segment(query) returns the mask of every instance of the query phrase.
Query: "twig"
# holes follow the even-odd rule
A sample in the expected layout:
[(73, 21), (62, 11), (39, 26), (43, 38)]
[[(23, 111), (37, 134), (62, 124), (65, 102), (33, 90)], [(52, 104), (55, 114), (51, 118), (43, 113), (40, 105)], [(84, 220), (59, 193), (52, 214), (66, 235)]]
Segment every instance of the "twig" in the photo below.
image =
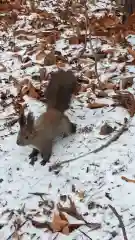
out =
[(83, 55), (86, 49), (87, 45), (87, 29), (88, 29), (87, 25), (88, 27), (87, 22), (87, 18), (85, 24), (86, 25), (85, 34), (85, 42), (83, 47), (76, 57), (75, 57), (70, 60), (70, 64), (71, 63), (76, 60), (76, 61), (80, 59)]
[(99, 152), (110, 145), (111, 143), (115, 141), (127, 130), (127, 126), (129, 122), (129, 121), (126, 120), (128, 119), (124, 119), (125, 122), (124, 123), (120, 129), (119, 128), (119, 132), (118, 130), (115, 135), (105, 143), (99, 147), (92, 151), (88, 151), (87, 153), (80, 155), (77, 157), (71, 159), (56, 163), (49, 167), (49, 171), (55, 170), (56, 169), (60, 167), (64, 164), (72, 162), (88, 155), (92, 153), (96, 153)]
[[(92, 53), (93, 56), (95, 61), (95, 71), (96, 77), (98, 81), (99, 87), (100, 87), (101, 83), (100, 85), (100, 81), (97, 68), (97, 56), (95, 52), (94, 53), (94, 49), (92, 43), (92, 36), (91, 38), (92, 34), (91, 31), (91, 27), (89, 27), (89, 40), (90, 46)], [(87, 26), (88, 26), (89, 22), (88, 14), (87, 10), (87, 6), (85, 4), (85, 14)]]
[(118, 213), (114, 207), (109, 204), (108, 206), (109, 206), (117, 218), (118, 218), (121, 229), (122, 229), (124, 240), (128, 240), (125, 228), (123, 221), (121, 217)]
[[(23, 225), (24, 227), (25, 223), (29, 221), (29, 219), (26, 220), (21, 224), (17, 230), (17, 231), (21, 229)], [(10, 240), (16, 231), (15, 229), (14, 233), (13, 231), (11, 235), (10, 233), (10, 236), (5, 240)]]
[(59, 231), (54, 237), (52, 240), (56, 240), (59, 234)]
[(29, 194), (37, 196), (41, 196), (40, 197), (42, 196), (49, 195), (49, 194), (38, 192), (30, 192)]
[(92, 238), (90, 237), (84, 232), (80, 230), (79, 230), (81, 233), (89, 239), (92, 240)]

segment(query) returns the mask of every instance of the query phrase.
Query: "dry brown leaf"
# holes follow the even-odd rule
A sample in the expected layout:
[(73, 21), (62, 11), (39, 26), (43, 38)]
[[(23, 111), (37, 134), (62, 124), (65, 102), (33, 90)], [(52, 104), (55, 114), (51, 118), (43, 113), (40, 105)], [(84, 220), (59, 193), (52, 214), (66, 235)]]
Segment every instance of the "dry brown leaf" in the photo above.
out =
[(121, 88), (124, 89), (125, 89), (132, 86), (133, 84), (133, 79), (135, 76), (131, 76), (127, 77), (123, 77), (123, 79), (121, 76), (120, 82)]
[(43, 50), (39, 52), (38, 53), (36, 56), (36, 60), (40, 61), (45, 59), (45, 54)]
[(52, 229), (50, 227), (50, 223), (45, 221), (46, 222), (40, 222), (33, 220), (32, 221), (32, 225), (37, 228), (43, 228)]
[(79, 220), (84, 220), (81, 214), (80, 215), (76, 208), (75, 204), (70, 197), (68, 197), (70, 202), (70, 206), (68, 207), (64, 207), (60, 204), (61, 203), (57, 204), (57, 209), (58, 207), (59, 212), (64, 212)]
[(132, 56), (135, 60), (135, 51), (133, 50), (129, 47), (128, 50), (129, 54), (132, 55)]
[(114, 89), (115, 86), (116, 85), (110, 82), (105, 82), (107, 83), (101, 83), (101, 86), (102, 90), (113, 89)]
[(113, 133), (115, 129), (111, 127), (108, 123), (106, 123), (101, 127), (100, 131), (100, 135), (107, 135), (112, 133), (112, 131)]
[(51, 224), (50, 225), (54, 233), (55, 232), (62, 232), (63, 228), (67, 226), (68, 226), (68, 219), (67, 221), (66, 216), (64, 220), (60, 217), (61, 216), (55, 213), (54, 214), (53, 219)]
[(22, 236), (19, 236), (19, 234), (16, 230), (12, 236), (12, 240), (21, 240), (22, 238)]
[(69, 44), (71, 45), (74, 44), (72, 45), (76, 44), (79, 44), (87, 42), (86, 41), (86, 36), (82, 34), (83, 35), (74, 36), (70, 37), (69, 40)]
[(82, 223), (77, 223), (75, 224), (70, 224), (68, 225), (69, 231), (70, 233), (79, 228), (79, 227), (85, 225)]
[(104, 98), (108, 97), (108, 95), (105, 91), (101, 90), (95, 93), (96, 95), (96, 97), (100, 98)]
[(6, 72), (6, 66), (5, 68), (4, 64), (0, 63), (0, 72)]
[(70, 224), (67, 219), (65, 215), (65, 214), (60, 211), (58, 212), (60, 213), (54, 213), (53, 217), (52, 222), (37, 222), (39, 221), (32, 220), (32, 225), (36, 227), (37, 228), (46, 228), (52, 231), (53, 232), (62, 232), (63, 234), (68, 235), (73, 231), (84, 224), (80, 223), (74, 224)]
[(13, 81), (13, 84), (16, 89), (17, 89), (17, 93), (19, 94), (21, 90), (24, 85), (28, 85), (28, 84), (30, 80), (26, 78), (22, 80), (20, 80), (20, 81), (15, 78), (11, 76), (10, 79), (11, 80)]
[(112, 97), (115, 102), (116, 103), (123, 106), (123, 107), (127, 109), (131, 117), (133, 117), (135, 113), (135, 99), (133, 94), (127, 91), (116, 91), (116, 95), (113, 95)]
[(24, 113), (24, 109), (26, 108), (27, 104), (22, 102), (23, 101), (18, 102), (20, 101), (16, 99), (15, 101), (13, 98), (13, 105), (16, 113), (20, 113), (18, 114)]
[(56, 64), (56, 57), (54, 53), (55, 52), (51, 52), (45, 56), (44, 63), (47, 67), (48, 66)]
[(22, 96), (27, 95), (30, 97), (37, 99), (41, 98), (40, 97), (38, 90), (34, 87), (32, 83), (29, 81), (28, 84), (23, 86), (21, 90), (21, 94)]
[(127, 181), (125, 182), (135, 183), (135, 180), (134, 179), (130, 179), (124, 176), (121, 176), (121, 179)]
[(68, 225), (66, 226), (62, 229), (62, 233), (66, 235), (69, 235), (70, 231), (69, 230), (69, 226)]
[(93, 102), (95, 103), (88, 103), (87, 108), (94, 109), (98, 108), (109, 107), (109, 105), (104, 103), (99, 103)]
[(72, 45), (79, 44), (79, 40), (77, 36), (73, 36), (69, 38), (69, 44), (71, 45), (74, 44)]
[(81, 201), (82, 200), (83, 200), (85, 196), (85, 191), (78, 191), (78, 195)]

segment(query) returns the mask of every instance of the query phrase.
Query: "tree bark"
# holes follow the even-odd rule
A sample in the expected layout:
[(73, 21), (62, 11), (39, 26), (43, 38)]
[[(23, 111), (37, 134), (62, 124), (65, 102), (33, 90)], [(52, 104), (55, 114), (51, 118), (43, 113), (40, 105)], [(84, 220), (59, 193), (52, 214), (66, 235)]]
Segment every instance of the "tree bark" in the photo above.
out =
[(118, 3), (124, 6), (124, 10), (126, 13), (128, 17), (130, 15), (133, 14), (134, 11), (135, 13), (135, 0), (118, 0)]

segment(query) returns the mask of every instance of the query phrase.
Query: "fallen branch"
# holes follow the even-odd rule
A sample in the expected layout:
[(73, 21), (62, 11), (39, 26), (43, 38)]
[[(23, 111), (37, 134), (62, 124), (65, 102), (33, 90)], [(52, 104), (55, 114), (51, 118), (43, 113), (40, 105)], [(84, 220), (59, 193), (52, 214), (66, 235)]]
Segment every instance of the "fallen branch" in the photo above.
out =
[(115, 135), (105, 143), (99, 147), (92, 151), (89, 151), (86, 153), (72, 159), (67, 160), (60, 162), (56, 163), (49, 167), (49, 171), (55, 170), (56, 169), (60, 167), (64, 164), (72, 162), (88, 155), (92, 153), (96, 153), (99, 152), (110, 145), (110, 144), (118, 139), (119, 139), (119, 138), (128, 128), (127, 126), (129, 122), (129, 119), (128, 121), (126, 117), (124, 120), (124, 124), (122, 126), (119, 130), (120, 131), (117, 131)]
[(121, 217), (118, 213), (114, 207), (109, 204), (108, 206), (109, 206), (117, 218), (118, 218), (121, 229), (122, 229), (124, 240), (128, 240), (125, 228), (123, 221)]

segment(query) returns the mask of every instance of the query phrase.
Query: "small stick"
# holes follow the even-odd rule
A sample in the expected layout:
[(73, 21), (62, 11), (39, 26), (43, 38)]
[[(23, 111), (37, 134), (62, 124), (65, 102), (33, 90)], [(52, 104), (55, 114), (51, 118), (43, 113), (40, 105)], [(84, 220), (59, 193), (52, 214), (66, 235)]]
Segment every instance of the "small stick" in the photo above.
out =
[(50, 195), (46, 193), (36, 192), (29, 192), (31, 193), (27, 193), (29, 194), (37, 196), (39, 196), (42, 197), (40, 196)]
[(72, 162), (79, 159), (83, 157), (85, 157), (92, 153), (96, 153), (99, 152), (110, 145), (110, 144), (118, 139), (127, 129), (127, 125), (129, 121), (125, 118), (124, 121), (124, 123), (121, 128), (117, 131), (115, 135), (105, 143), (99, 147), (92, 151), (89, 151), (86, 153), (74, 158), (60, 162), (56, 163), (49, 167), (49, 171), (51, 171), (60, 167), (64, 164), (71, 162)]
[(59, 231), (54, 237), (52, 240), (56, 240), (59, 234)]
[(124, 240), (128, 240), (125, 228), (123, 221), (121, 217), (118, 213), (114, 207), (109, 204), (108, 206), (109, 206), (117, 218), (118, 218), (121, 229), (122, 229)]
[[(21, 229), (21, 227), (25, 225), (26, 221), (27, 223), (29, 219), (26, 220), (21, 224), (17, 230), (17, 231)], [(10, 236), (5, 240), (10, 240), (16, 231), (15, 229), (15, 231), (10, 234)]]
[[(90, 46), (92, 53), (93, 56), (95, 61), (95, 71), (96, 77), (98, 81), (99, 86), (99, 88), (101, 84), (100, 81), (97, 68), (97, 55), (94, 51), (94, 49), (92, 43), (92, 36), (91, 38), (92, 34), (91, 31), (91, 27), (89, 27), (89, 40)], [(88, 26), (89, 22), (88, 12), (87, 11), (87, 7), (85, 3), (85, 14), (86, 22), (86, 26)]]
[(89, 239), (92, 240), (92, 238), (90, 237), (84, 232), (80, 230), (79, 230), (81, 233)]

